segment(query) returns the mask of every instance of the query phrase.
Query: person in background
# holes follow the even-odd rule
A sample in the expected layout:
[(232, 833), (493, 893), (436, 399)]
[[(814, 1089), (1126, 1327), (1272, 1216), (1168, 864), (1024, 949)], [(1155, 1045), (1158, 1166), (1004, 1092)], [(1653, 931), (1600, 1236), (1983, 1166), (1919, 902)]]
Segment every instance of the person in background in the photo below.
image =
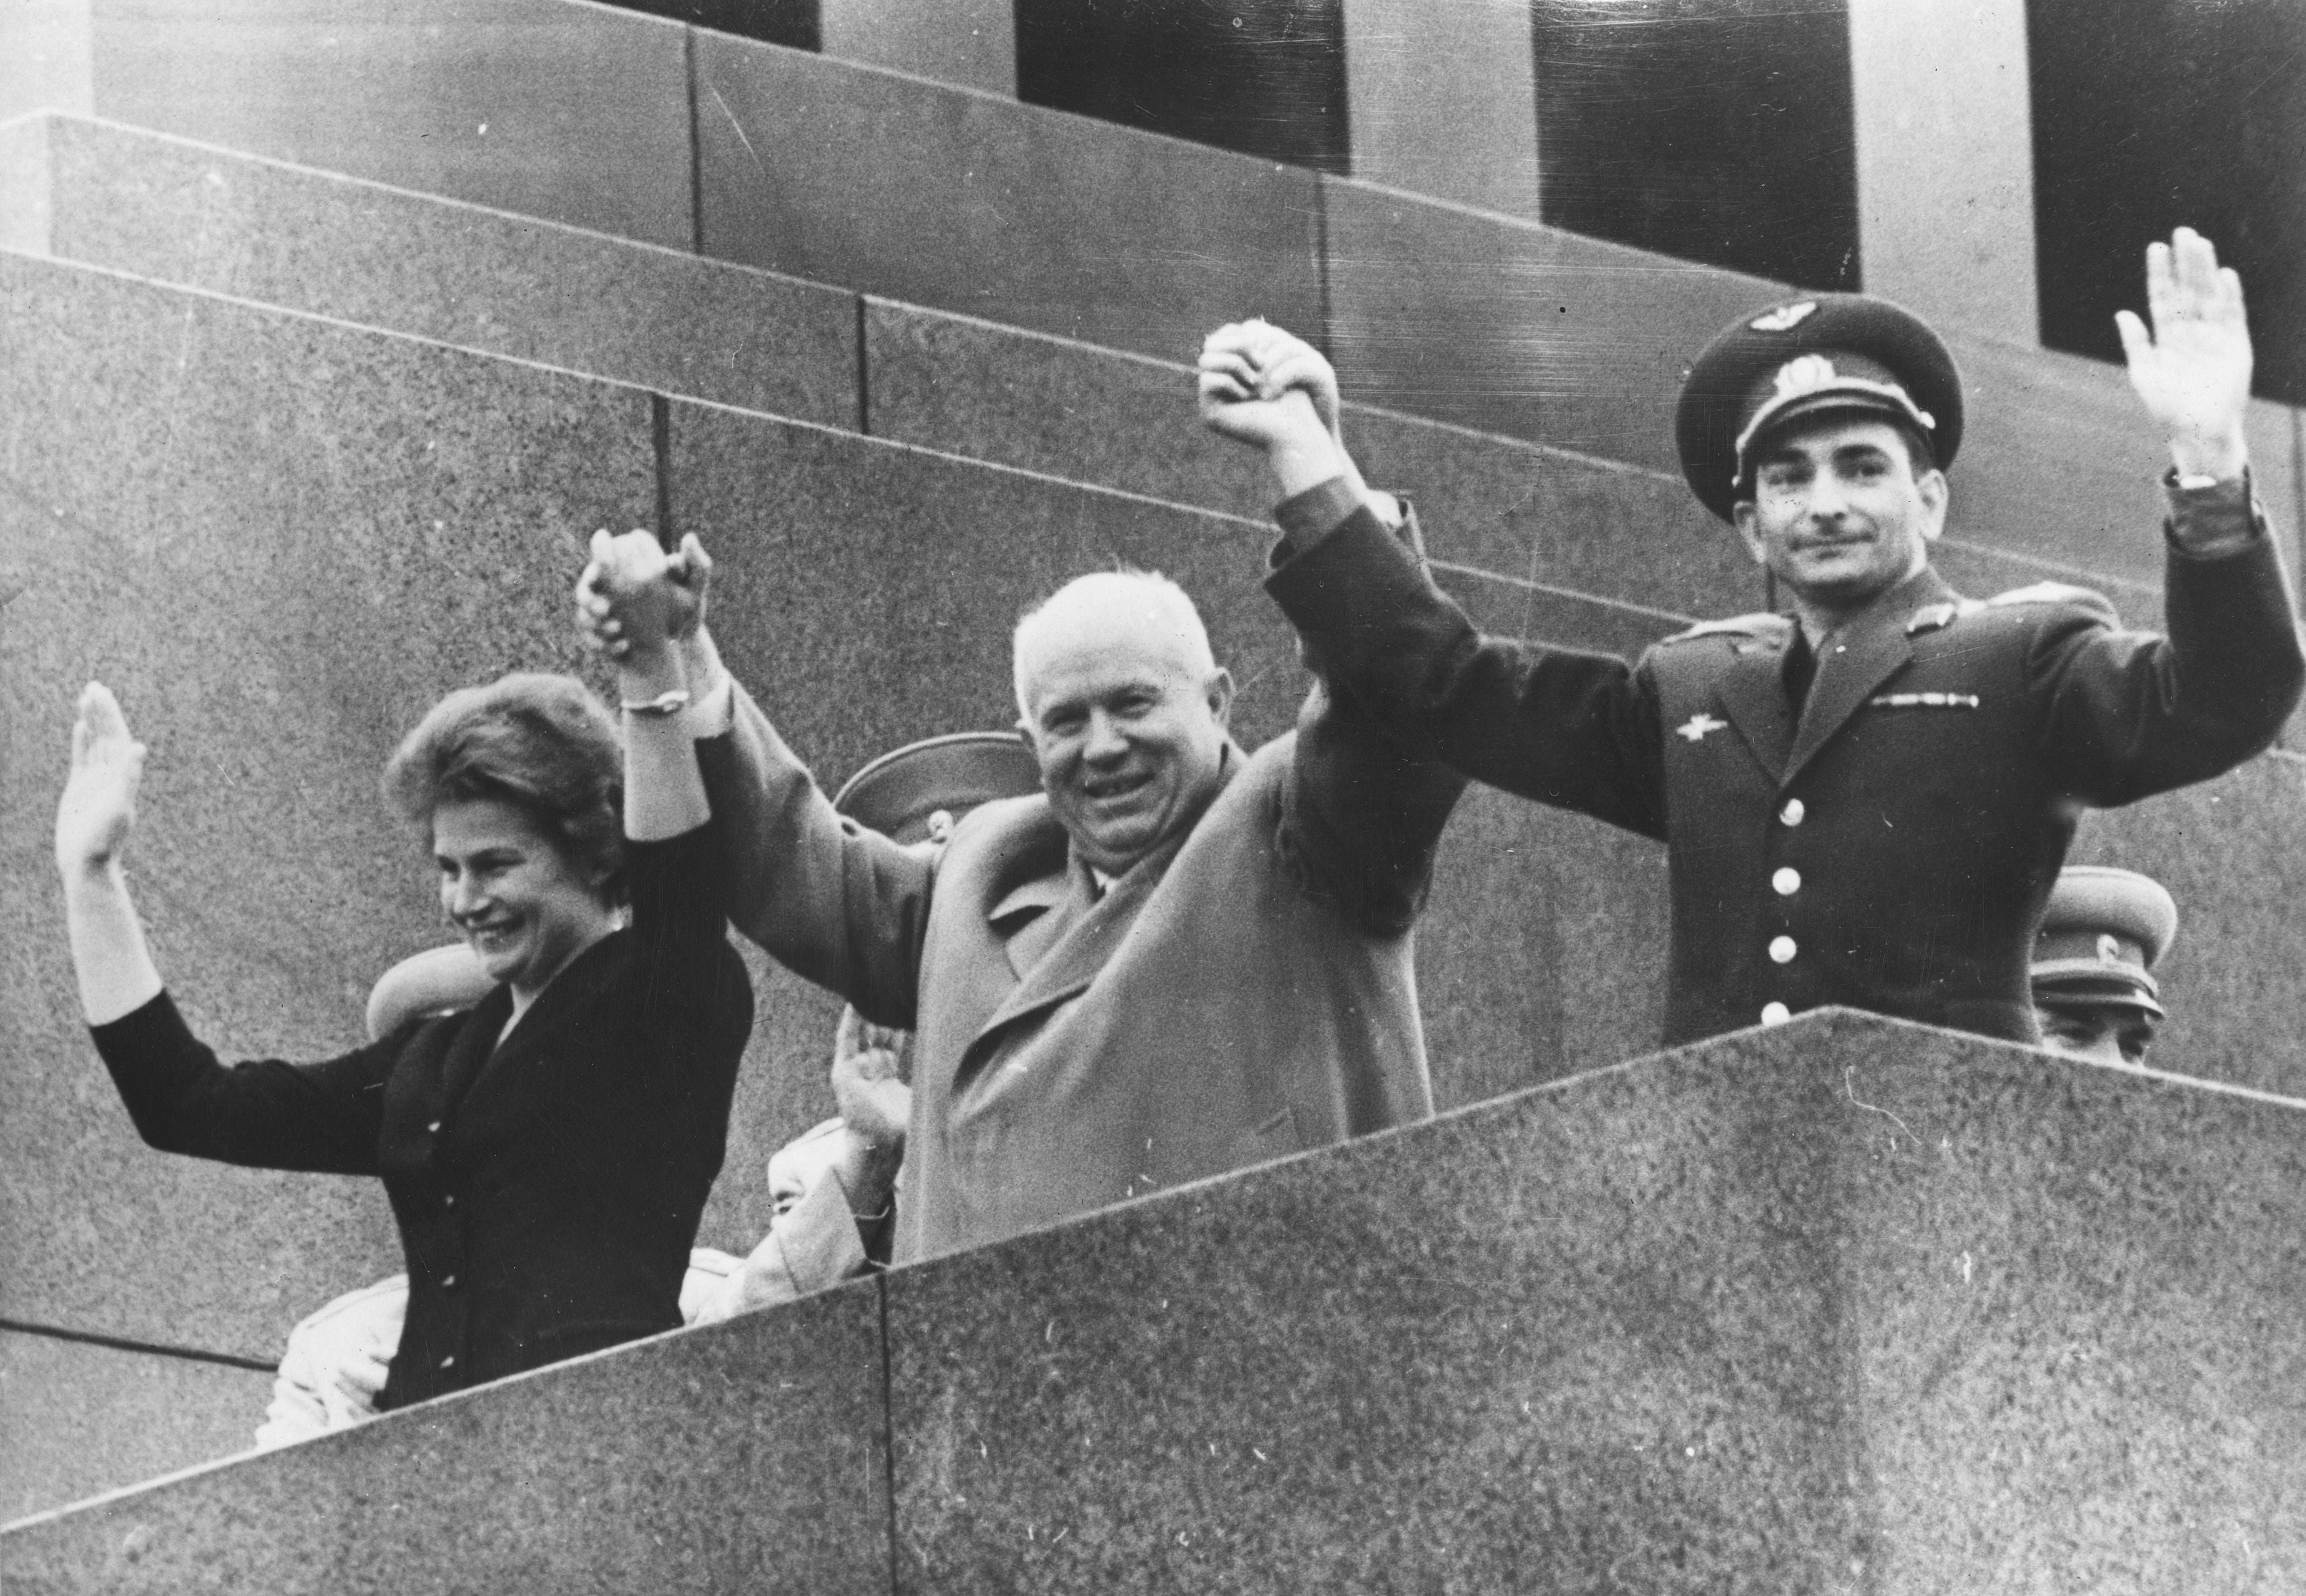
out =
[(2173, 897), (2158, 882), (2133, 871), (2106, 866), (2070, 866), (2062, 872), (2048, 900), (2033, 952), (2030, 984), (2046, 1048), (2114, 1064), (2140, 1065), (2165, 1014), (2153, 969), (2174, 942), (2179, 915)]
[(377, 1404), (394, 1408), (679, 1326), (679, 1293), (705, 1198), (722, 1163), (731, 1091), (753, 1014), (749, 980), (725, 933), (725, 860), (688, 736), (661, 708), (685, 692), (669, 606), (649, 603), (654, 570), (602, 539), (594, 551), (606, 580), (629, 592), (632, 647), (619, 663), (628, 735), (579, 681), (525, 673), (448, 695), (423, 717), (386, 766), (386, 792), (426, 840), (444, 910), (495, 983), (468, 1013), (402, 1026), (384, 1038), (317, 1064), (260, 1060), (227, 1068), (194, 1035), (161, 984), (123, 869), (145, 757), (111, 692), (92, 682), (82, 694), (54, 840), (81, 1003), (96, 1045), (140, 1133), (158, 1148), (237, 1165), (380, 1177), (396, 1216), (410, 1275), (406, 1314)]

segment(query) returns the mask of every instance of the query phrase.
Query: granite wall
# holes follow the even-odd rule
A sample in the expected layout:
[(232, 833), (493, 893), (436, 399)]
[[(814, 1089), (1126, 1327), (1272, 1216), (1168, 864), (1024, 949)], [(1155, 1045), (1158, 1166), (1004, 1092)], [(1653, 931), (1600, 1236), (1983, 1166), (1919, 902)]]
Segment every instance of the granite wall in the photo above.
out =
[(1426, 1124), (1128, 1204), (1055, 1229), (394, 1415), (364, 1429), (23, 1524), (0, 1535), (0, 1579), (29, 1591), (713, 1589), (1058, 1592), (1238, 1590), (2010, 1592), (2053, 1588), (2287, 1592), (2306, 1574), (2306, 1104), (2137, 1073), (1835, 1011), (1538, 1088)]

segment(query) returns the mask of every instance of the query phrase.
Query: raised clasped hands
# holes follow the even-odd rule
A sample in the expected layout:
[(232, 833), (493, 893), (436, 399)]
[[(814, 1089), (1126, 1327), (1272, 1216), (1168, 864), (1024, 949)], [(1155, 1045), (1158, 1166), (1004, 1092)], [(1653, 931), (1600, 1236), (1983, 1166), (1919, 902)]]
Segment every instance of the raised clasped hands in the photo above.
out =
[(2168, 244), (2156, 242), (2147, 251), (2147, 289), (2151, 327), (2129, 310), (2115, 316), (2133, 388), (2167, 439), (2174, 464), (2182, 474), (2232, 480), (2240, 475), (2247, 459), (2244, 426), (2253, 363), (2240, 280), (2232, 268), (2220, 268), (2211, 243), (2189, 227), (2178, 227)]
[(620, 663), (630, 661), (636, 652), (653, 653), (696, 633), (704, 619), (713, 562), (694, 533), (684, 536), (678, 550), (668, 554), (652, 533), (636, 530), (616, 536), (602, 529), (592, 535), (589, 562), (576, 585), (576, 627), (587, 644)]
[(1333, 445), (1339, 444), (1337, 383), (1328, 358), (1301, 338), (1260, 319), (1223, 326), (1206, 338), (1198, 364), (1199, 410), (1205, 423), (1220, 435), (1264, 449), (1312, 443), (1317, 432)]
[(73, 730), (71, 771), (58, 806), (55, 842), (57, 866), (68, 876), (107, 869), (118, 858), (133, 827), (136, 800), (147, 750), (131, 734), (117, 700), (107, 687), (93, 680), (82, 690)]

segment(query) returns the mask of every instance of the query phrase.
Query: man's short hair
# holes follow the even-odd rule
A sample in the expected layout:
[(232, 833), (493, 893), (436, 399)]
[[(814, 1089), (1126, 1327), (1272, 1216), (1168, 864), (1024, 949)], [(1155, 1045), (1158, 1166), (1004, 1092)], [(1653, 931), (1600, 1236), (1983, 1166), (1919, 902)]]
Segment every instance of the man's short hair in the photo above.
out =
[(1188, 664), (1199, 676), (1207, 677), (1217, 670), (1205, 627), (1192, 600), (1179, 585), (1160, 573), (1123, 566), (1109, 571), (1093, 573), (1072, 579), (1024, 612), (1012, 633), (1012, 681), (1020, 713), (1029, 721), (1031, 715), (1024, 671), (1025, 646), (1029, 632), (1057, 606), (1083, 596), (1104, 595), (1132, 598), (1141, 603), (1147, 615), (1183, 642)]
[(457, 690), (438, 702), (406, 736), (383, 769), (382, 784), (388, 799), (411, 824), (429, 828), (433, 814), (444, 803), (478, 799), (504, 802), (518, 811), (579, 866), (604, 882), (603, 896), (613, 895), (622, 866), (622, 755), (619, 728), (601, 701), (584, 683), (568, 676), (517, 671), (485, 686)]

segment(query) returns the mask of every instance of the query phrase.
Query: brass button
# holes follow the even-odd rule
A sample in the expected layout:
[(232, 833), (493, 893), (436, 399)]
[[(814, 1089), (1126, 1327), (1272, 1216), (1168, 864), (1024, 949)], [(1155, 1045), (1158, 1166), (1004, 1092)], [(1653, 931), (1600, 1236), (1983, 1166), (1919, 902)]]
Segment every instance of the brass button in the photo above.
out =
[(452, 1289), (457, 1285), (457, 1277), (453, 1272), (444, 1276), (440, 1283), (443, 1288)]
[(1790, 1019), (1790, 1011), (1785, 1003), (1773, 1001), (1764, 1005), (1761, 1011), (1760, 1021), (1764, 1026), (1773, 1026), (1784, 1023)]
[(1774, 890), (1780, 896), (1791, 896), (1800, 889), (1801, 876), (1798, 871), (1789, 866), (1779, 868), (1772, 875), (1772, 883)]
[(1772, 961), (1781, 964), (1789, 963), (1797, 955), (1797, 947), (1791, 936), (1781, 935), (1772, 939), (1768, 947), (1768, 954)]
[(451, 1193), (444, 1197), (444, 1207), (453, 1208), (456, 1205), (457, 1199), (455, 1194)]
[(453, 1367), (456, 1361), (455, 1354), (448, 1354), (441, 1359), (440, 1367), (445, 1370)]
[(1801, 825), (1806, 815), (1806, 807), (1801, 799), (1792, 797), (1787, 800), (1781, 809), (1779, 818), (1785, 826), (1793, 827)]
[(437, 1120), (429, 1122), (426, 1128), (429, 1133), (437, 1134), (441, 1129), (441, 1122)]

